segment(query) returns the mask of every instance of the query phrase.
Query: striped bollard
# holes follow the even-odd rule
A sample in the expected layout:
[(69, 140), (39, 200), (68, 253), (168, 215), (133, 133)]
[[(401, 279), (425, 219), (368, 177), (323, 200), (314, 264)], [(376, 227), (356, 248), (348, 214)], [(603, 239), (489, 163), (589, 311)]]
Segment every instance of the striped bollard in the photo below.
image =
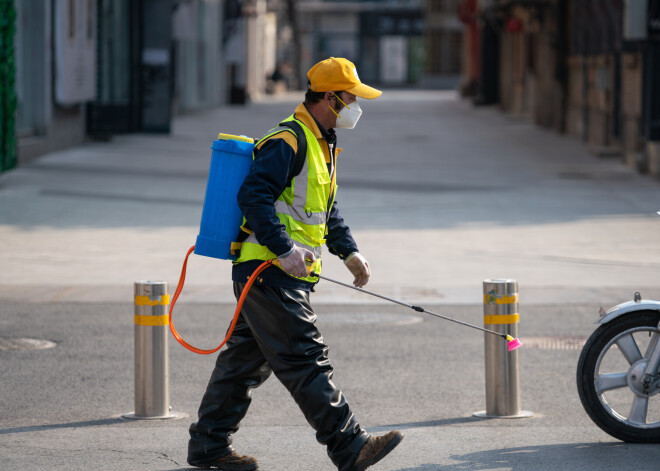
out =
[(137, 281), (134, 285), (134, 351), (135, 373), (135, 412), (121, 416), (130, 419), (165, 419), (177, 418), (182, 415), (171, 412), (169, 393), (168, 345), (167, 341), (169, 321), (168, 310), (170, 302), (167, 282)]
[[(523, 418), (532, 416), (533, 412), (521, 410), (518, 362), (518, 350), (508, 351), (507, 344), (502, 338), (489, 334), (485, 334), (486, 407), (485, 411), (475, 412), (474, 416), (490, 418)], [(517, 338), (518, 332), (519, 312), (518, 308), (519, 298), (517, 281), (510, 279), (489, 279), (483, 281), (484, 305), (484, 327), (499, 333)]]

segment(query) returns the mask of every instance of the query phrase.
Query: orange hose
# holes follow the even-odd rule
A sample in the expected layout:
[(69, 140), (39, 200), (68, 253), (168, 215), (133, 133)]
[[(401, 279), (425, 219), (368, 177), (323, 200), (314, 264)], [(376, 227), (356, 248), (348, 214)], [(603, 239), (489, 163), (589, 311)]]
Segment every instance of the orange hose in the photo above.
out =
[(253, 273), (247, 282), (239, 298), (233, 319), (226, 336), (220, 345), (213, 349), (207, 350), (196, 348), (185, 341), (179, 334), (174, 326), (172, 314), (174, 306), (183, 288), (186, 272), (188, 259), (195, 247), (194, 244), (187, 252), (182, 268), (180, 278), (169, 309), (169, 322), (170, 330), (175, 339), (185, 348), (197, 354), (206, 355), (212, 354), (218, 351), (228, 340), (232, 334), (245, 299), (252, 285), (262, 271), (273, 262), (271, 260), (263, 262)]

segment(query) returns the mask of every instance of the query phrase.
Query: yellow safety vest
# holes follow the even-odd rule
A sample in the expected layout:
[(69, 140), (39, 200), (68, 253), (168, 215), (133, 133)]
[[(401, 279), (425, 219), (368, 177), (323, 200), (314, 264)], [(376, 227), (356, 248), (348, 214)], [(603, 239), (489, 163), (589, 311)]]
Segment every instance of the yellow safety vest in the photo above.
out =
[[(325, 243), (327, 215), (334, 201), (336, 189), (335, 180), (336, 170), (330, 175), (322, 149), (315, 135), (294, 114), (283, 121), (295, 120), (302, 126), (307, 142), (307, 152), (305, 162), (299, 175), (293, 178), (291, 183), (275, 201), (275, 210), (280, 222), (285, 226), (286, 230), (294, 245), (310, 250), (314, 255), (316, 260), (312, 267), (313, 272), (320, 274), (322, 245)], [(242, 245), (239, 258), (233, 263), (240, 263), (251, 260), (268, 260), (278, 258), (275, 254), (258, 242), (256, 237), (252, 232)], [(282, 131), (278, 129), (262, 138), (255, 147), (256, 148), (266, 140)], [(299, 279), (311, 282), (319, 281), (316, 277), (307, 276)], [(332, 164), (333, 169), (337, 166)]]

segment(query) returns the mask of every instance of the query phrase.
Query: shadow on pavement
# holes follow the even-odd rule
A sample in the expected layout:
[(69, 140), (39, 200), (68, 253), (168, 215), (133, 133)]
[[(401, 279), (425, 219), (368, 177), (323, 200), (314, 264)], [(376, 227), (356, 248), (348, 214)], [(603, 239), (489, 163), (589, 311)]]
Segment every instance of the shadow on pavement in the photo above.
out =
[(448, 466), (426, 465), (417, 468), (398, 470), (402, 471), (415, 471), (440, 469), (444, 471), (506, 469), (514, 471), (546, 470), (555, 469), (575, 470), (618, 469), (656, 469), (660, 458), (660, 448), (656, 445), (632, 444), (620, 442), (614, 442), (606, 443), (596, 442), (594, 443), (577, 443), (518, 447), (497, 449), (482, 451), (461, 455), (451, 455), (451, 459), (459, 462)]
[(131, 423), (128, 420), (120, 418), (107, 418), (109, 419), (104, 419), (65, 423), (59, 424), (39, 425), (35, 425), (2, 429), (0, 429), (0, 435), (14, 434), (21, 433), (26, 433), (59, 429), (87, 427), (112, 425), (124, 423)]
[(377, 429), (404, 429), (428, 427), (433, 427), (474, 423), (491, 420), (483, 417), (471, 417), (461, 417), (442, 419), (427, 421), (392, 424), (380, 426)]

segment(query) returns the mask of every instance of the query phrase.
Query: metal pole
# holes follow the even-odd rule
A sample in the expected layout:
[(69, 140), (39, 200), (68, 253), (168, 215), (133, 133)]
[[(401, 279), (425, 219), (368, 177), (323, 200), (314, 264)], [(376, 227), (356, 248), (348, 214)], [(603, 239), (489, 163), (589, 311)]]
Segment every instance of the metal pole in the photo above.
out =
[(169, 320), (168, 311), (169, 303), (168, 286), (167, 282), (151, 281), (136, 281), (134, 285), (134, 351), (135, 373), (135, 412), (123, 415), (124, 418), (135, 419), (161, 419), (178, 418), (179, 414), (171, 412), (169, 393), (168, 346), (167, 340)]
[[(521, 410), (518, 362), (518, 350), (509, 352), (506, 344), (496, 337), (491, 335), (485, 335), (486, 404), (486, 411), (476, 412), (475, 416), (491, 418), (518, 418), (531, 417), (534, 413)], [(519, 298), (517, 281), (509, 279), (489, 279), (483, 281), (484, 305), (484, 327), (490, 330), (517, 338), (518, 332), (519, 313), (518, 306)]]

